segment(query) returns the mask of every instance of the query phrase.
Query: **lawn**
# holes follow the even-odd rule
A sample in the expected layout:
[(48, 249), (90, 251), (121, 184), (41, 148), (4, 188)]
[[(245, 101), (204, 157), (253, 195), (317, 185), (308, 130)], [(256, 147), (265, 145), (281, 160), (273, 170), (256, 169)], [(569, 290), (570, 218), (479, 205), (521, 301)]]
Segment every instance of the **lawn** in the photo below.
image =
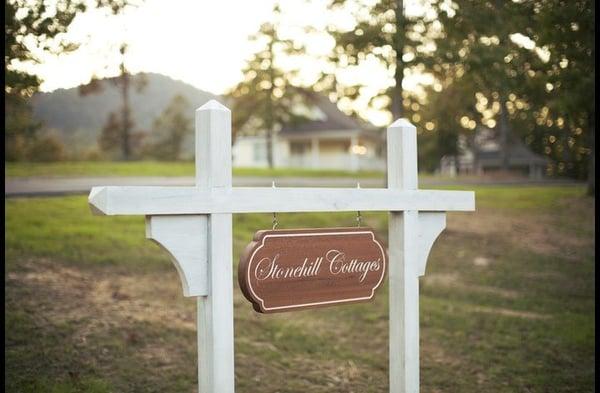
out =
[[(106, 161), (82, 161), (78, 162), (57, 162), (45, 163), (23, 162), (19, 163), (9, 162), (5, 164), (5, 177), (64, 177), (87, 176), (194, 176), (195, 170), (194, 162), (173, 162), (139, 161), (122, 162)], [(252, 168), (233, 168), (233, 176), (283, 177), (346, 177), (383, 178), (384, 174), (380, 171), (363, 171), (355, 172), (340, 170), (316, 170), (296, 168), (278, 168), (274, 169)]]
[[(421, 392), (593, 392), (595, 387), (595, 303), (594, 198), (584, 197), (584, 187), (476, 187), (477, 212), (448, 214), (448, 226), (433, 247), (425, 276), (421, 278)], [(183, 298), (177, 274), (165, 252), (144, 237), (144, 217), (92, 217), (84, 196), (54, 198), (5, 199), (5, 310), (5, 389), (14, 392), (194, 392), (197, 382), (196, 360), (195, 299)], [(387, 284), (379, 291), (373, 302), (262, 316), (254, 312), (234, 281), (236, 392), (388, 392), (388, 309)], [(278, 214), (280, 228), (355, 225), (355, 213), (324, 214)], [(270, 228), (271, 214), (234, 215), (234, 264), (256, 229)], [(364, 223), (373, 226), (384, 240), (388, 231), (386, 213), (362, 213)]]

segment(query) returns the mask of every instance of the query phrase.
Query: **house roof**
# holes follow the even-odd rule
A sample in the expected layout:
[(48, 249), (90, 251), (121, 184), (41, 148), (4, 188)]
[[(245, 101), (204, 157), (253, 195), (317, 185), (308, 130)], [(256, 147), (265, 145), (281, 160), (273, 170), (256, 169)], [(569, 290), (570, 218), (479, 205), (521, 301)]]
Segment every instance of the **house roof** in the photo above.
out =
[[(500, 145), (497, 133), (490, 129), (486, 128), (482, 128), (478, 130), (478, 134), (475, 139), (475, 153), (480, 164), (484, 166), (500, 166), (502, 162), (502, 155), (500, 149)], [(549, 158), (533, 152), (518, 138), (511, 135), (508, 140), (508, 155), (509, 165), (525, 165), (536, 164), (545, 165), (549, 160)]]
[(353, 131), (358, 132), (365, 131), (370, 132), (375, 131), (374, 127), (366, 122), (362, 122), (344, 113), (332, 102), (325, 96), (315, 92), (303, 90), (302, 92), (306, 97), (308, 102), (313, 105), (313, 109), (319, 114), (311, 120), (302, 121), (295, 124), (285, 124), (278, 134), (282, 136), (295, 136), (300, 134), (305, 135), (309, 133), (318, 133), (323, 131), (344, 132)]

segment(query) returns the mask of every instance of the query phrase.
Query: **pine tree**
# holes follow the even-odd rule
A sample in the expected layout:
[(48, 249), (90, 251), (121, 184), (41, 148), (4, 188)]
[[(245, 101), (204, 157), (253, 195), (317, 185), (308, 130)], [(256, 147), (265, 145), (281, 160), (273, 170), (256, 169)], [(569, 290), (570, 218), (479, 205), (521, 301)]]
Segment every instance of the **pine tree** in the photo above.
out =
[(279, 62), (283, 56), (296, 56), (304, 54), (304, 48), (291, 40), (283, 38), (278, 34), (280, 9), (276, 3), (273, 12), (275, 22), (263, 23), (256, 34), (250, 37), (252, 41), (262, 43), (261, 49), (253, 54), (242, 71), (244, 76), (242, 81), (235, 86), (227, 95), (233, 99), (232, 108), (234, 137), (242, 131), (252, 132), (263, 131), (267, 141), (267, 160), (269, 167), (273, 168), (273, 138), (275, 133), (283, 124), (301, 121), (304, 117), (295, 113), (293, 107), (307, 103), (306, 98), (296, 86), (294, 79), (297, 75), (297, 69), (282, 69)]
[[(130, 95), (132, 88), (139, 92), (143, 91), (147, 84), (147, 80), (144, 74), (131, 75), (126, 67), (125, 63), (127, 48), (127, 44), (122, 44), (119, 49), (121, 57), (120, 64), (120, 74), (116, 77), (110, 79), (109, 82), (119, 89), (121, 100), (120, 108), (118, 110), (119, 115), (112, 112), (108, 116), (106, 125), (102, 132), (117, 127), (119, 140), (120, 152), (119, 158), (126, 160), (130, 160), (138, 153), (134, 148), (134, 137), (140, 137), (132, 135), (134, 132), (135, 122), (131, 115)], [(98, 93), (104, 89), (105, 82), (94, 77), (87, 85), (83, 85), (79, 87), (79, 91), (80, 95), (84, 96)], [(112, 140), (113, 136), (108, 139)], [(111, 146), (110, 150), (114, 149)]]
[(174, 161), (180, 159), (184, 143), (187, 140), (193, 135), (193, 128), (192, 119), (187, 115), (190, 104), (182, 95), (175, 95), (167, 107), (154, 121), (152, 132), (152, 139), (146, 148), (147, 154), (157, 159)]

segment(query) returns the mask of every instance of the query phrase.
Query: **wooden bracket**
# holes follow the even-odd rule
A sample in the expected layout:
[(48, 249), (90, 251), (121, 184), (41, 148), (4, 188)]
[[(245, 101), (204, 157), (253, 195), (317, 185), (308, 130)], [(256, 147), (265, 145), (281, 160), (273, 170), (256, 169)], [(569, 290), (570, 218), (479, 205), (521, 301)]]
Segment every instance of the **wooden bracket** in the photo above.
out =
[(446, 226), (446, 212), (418, 212), (418, 230), (417, 239), (418, 243), (417, 260), (418, 276), (423, 276), (425, 273), (427, 261), (429, 254), (434, 242), (445, 228)]
[(208, 215), (164, 215), (162, 216), (146, 216), (146, 237), (154, 241), (168, 252), (176, 268), (181, 280), (184, 297), (208, 296)]

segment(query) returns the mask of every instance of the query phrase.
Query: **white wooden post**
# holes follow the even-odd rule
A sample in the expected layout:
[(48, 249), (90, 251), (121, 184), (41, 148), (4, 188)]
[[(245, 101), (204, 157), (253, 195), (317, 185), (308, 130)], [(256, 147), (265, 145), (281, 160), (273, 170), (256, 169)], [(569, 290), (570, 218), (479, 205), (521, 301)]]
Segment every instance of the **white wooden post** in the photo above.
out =
[[(234, 339), (233, 320), (232, 215), (228, 213), (208, 214), (207, 226), (208, 262), (208, 296), (198, 297), (198, 376), (200, 393), (234, 393)], [(196, 185), (199, 188), (231, 190), (232, 181), (231, 166), (231, 111), (216, 101), (210, 101), (196, 111)]]
[(232, 213), (247, 213), (343, 211), (390, 211), (389, 235), (390, 393), (417, 393), (419, 389), (419, 277), (425, 273), (427, 257), (434, 241), (445, 226), (445, 211), (469, 211), (475, 208), (474, 192), (459, 191), (418, 190), (416, 128), (405, 120), (398, 120), (389, 127), (387, 135), (388, 187), (384, 189), (330, 188), (233, 188), (231, 178), (231, 112), (216, 101), (210, 101), (196, 111), (196, 187), (94, 187), (89, 194), (89, 205), (96, 215), (145, 215), (147, 220), (146, 234), (169, 252), (181, 278), (184, 296), (198, 296), (198, 373), (200, 393), (234, 393), (233, 281), (232, 276)]
[[(391, 393), (419, 393), (419, 276), (424, 274), (428, 253), (434, 241), (445, 226), (445, 213), (420, 212), (415, 209), (407, 209), (402, 212), (391, 211), (389, 215), (389, 344), (389, 377)], [(416, 128), (406, 120), (401, 119), (394, 122), (387, 130), (388, 189), (418, 190), (417, 148)]]

